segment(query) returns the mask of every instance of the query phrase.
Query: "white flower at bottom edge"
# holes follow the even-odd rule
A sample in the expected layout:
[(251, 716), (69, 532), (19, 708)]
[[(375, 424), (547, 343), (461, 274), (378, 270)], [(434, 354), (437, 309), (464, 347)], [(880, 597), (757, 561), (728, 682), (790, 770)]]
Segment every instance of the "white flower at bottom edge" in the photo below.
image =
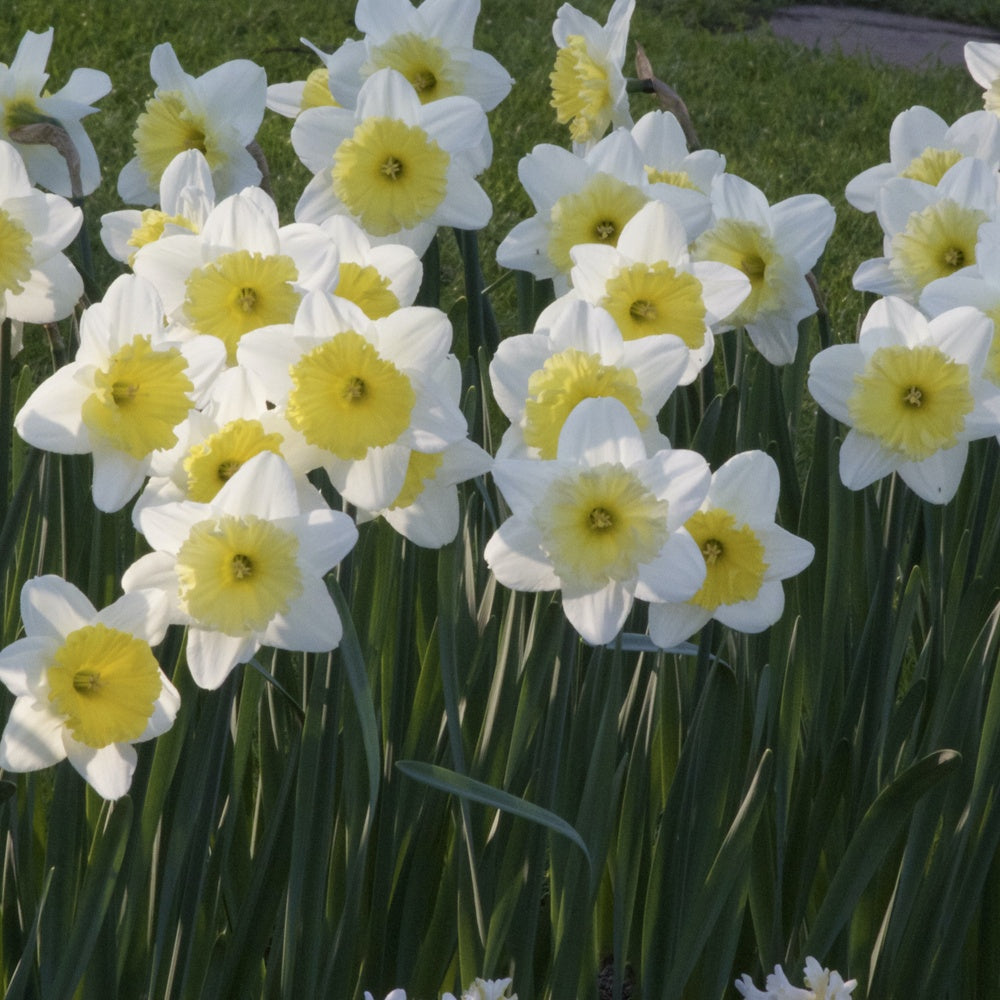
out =
[[(407, 995), (405, 990), (401, 988), (396, 988), (385, 996), (384, 1000), (407, 1000)], [(370, 992), (365, 991), (364, 996), (366, 1000), (375, 1000), (375, 998)]]
[(167, 622), (167, 602), (159, 593), (143, 591), (127, 594), (99, 612), (75, 586), (56, 576), (40, 576), (26, 582), (21, 592), (21, 613), (26, 635), (0, 651), (0, 679), (16, 698), (0, 742), (0, 768), (21, 773), (48, 767), (66, 758), (102, 797), (115, 800), (128, 792), (138, 757), (132, 744), (154, 738), (171, 728), (179, 706), (179, 694), (160, 669), (150, 647), (162, 641)]
[(563, 612), (585, 641), (595, 645), (611, 642), (622, 628), (635, 599), (672, 602), (687, 600), (702, 585), (706, 569), (697, 546), (682, 526), (703, 500), (711, 478), (706, 461), (696, 452), (664, 449), (648, 458), (641, 434), (623, 404), (612, 398), (587, 398), (576, 407), (563, 425), (556, 460), (496, 460), (492, 473), (513, 512), (488, 541), (484, 557), (498, 580), (510, 589), (524, 591), (562, 590)]
[(780, 965), (774, 966), (774, 972), (768, 975), (765, 990), (758, 989), (747, 974), (743, 974), (735, 983), (736, 988), (746, 1000), (850, 1000), (850, 995), (857, 985), (857, 980), (844, 981), (839, 973), (823, 968), (815, 958), (808, 956), (804, 970), (805, 989), (792, 986)]
[(994, 329), (991, 320), (978, 310), (967, 306), (949, 310), (930, 320), (901, 298), (886, 298), (875, 303), (866, 315), (856, 344), (835, 345), (816, 354), (809, 368), (808, 388), (821, 407), (850, 429), (840, 449), (840, 479), (849, 489), (858, 490), (895, 471), (914, 492), (931, 503), (947, 503), (955, 494), (962, 475), (970, 441), (1000, 433), (1000, 389), (982, 376)]
[(774, 524), (779, 488), (779, 472), (772, 458), (759, 450), (735, 455), (714, 473), (708, 494), (698, 511), (684, 525), (698, 545), (706, 564), (706, 579), (697, 593), (685, 603), (650, 604), (648, 629), (655, 644), (669, 649), (692, 635), (713, 618), (738, 631), (756, 633), (778, 621), (784, 608), (784, 593), (780, 581), (803, 570), (813, 560), (813, 545)]
[[(508, 995), (507, 990), (511, 987), (512, 979), (508, 977), (500, 980), (487, 980), (477, 977), (474, 981), (462, 994), (460, 1000), (517, 1000), (517, 994)], [(441, 1000), (457, 1000), (452, 993), (444, 993)]]
[(169, 597), (171, 622), (188, 625), (187, 660), (194, 680), (203, 688), (216, 689), (237, 664), (248, 661), (261, 645), (310, 652), (326, 652), (338, 646), (343, 626), (322, 577), (349, 552), (357, 540), (357, 530), (348, 515), (328, 509), (301, 510), (293, 474), (281, 457), (268, 451), (258, 454), (242, 465), (210, 503), (183, 501), (142, 508), (137, 517), (139, 527), (154, 551), (135, 562), (122, 577), (124, 591), (159, 589)]

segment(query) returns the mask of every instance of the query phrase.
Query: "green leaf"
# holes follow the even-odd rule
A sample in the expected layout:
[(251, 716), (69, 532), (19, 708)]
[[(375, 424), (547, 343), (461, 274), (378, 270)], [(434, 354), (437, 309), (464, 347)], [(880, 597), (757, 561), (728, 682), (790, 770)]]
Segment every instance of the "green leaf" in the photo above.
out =
[(433, 788), (453, 794), (467, 800), (489, 806), (548, 828), (568, 838), (581, 849), (590, 866), (591, 862), (590, 854), (581, 836), (567, 821), (550, 811), (506, 792), (440, 766), (416, 761), (399, 761), (395, 765), (402, 773)]

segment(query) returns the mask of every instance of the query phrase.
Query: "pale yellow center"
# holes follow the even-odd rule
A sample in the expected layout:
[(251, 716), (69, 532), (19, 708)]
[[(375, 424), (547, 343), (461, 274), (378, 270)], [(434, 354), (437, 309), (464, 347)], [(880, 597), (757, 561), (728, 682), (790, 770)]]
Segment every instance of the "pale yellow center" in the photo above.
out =
[(761, 315), (780, 307), (781, 294), (780, 281), (773, 279), (780, 256), (774, 241), (760, 225), (746, 220), (724, 218), (695, 241), (694, 254), (698, 259), (720, 262), (741, 270), (751, 282), (751, 294), (726, 320), (734, 326), (743, 326)]
[(764, 560), (764, 547), (757, 535), (747, 524), (737, 522), (734, 516), (722, 507), (696, 512), (684, 525), (699, 547), (706, 562), (707, 572), (704, 583), (689, 601), (712, 612), (720, 606), (734, 604), (755, 599), (762, 584), (768, 565)]
[(583, 35), (570, 35), (565, 46), (558, 50), (554, 68), (550, 75), (552, 94), (551, 105), (555, 110), (558, 123), (569, 125), (571, 137), (576, 142), (584, 143), (600, 140), (610, 123), (613, 104), (606, 68), (591, 56)]
[(195, 148), (205, 156), (210, 168), (214, 170), (224, 160), (224, 155), (203, 116), (187, 106), (179, 92), (163, 91), (147, 101), (143, 112), (139, 115), (133, 135), (134, 147), (141, 168), (146, 175), (151, 187), (157, 188), (167, 166), (178, 154)]
[(157, 662), (147, 642), (125, 632), (96, 623), (71, 632), (55, 654), (46, 672), (49, 689), (49, 701), (54, 711), (65, 717), (65, 725), (75, 740), (95, 749), (115, 743), (137, 740), (145, 731), (162, 688)]
[(265, 451), (281, 455), (282, 434), (265, 432), (259, 420), (236, 419), (228, 423), (218, 431), (190, 449), (182, 464), (187, 478), (187, 494), (189, 499), (200, 502), (209, 502), (241, 466), (252, 457)]
[(30, 279), (33, 261), (30, 251), (32, 239), (31, 235), (21, 222), (11, 216), (4, 210), (0, 208), (0, 300), (5, 293), (16, 295), (23, 291), (25, 282)]
[(901, 176), (935, 186), (938, 184), (948, 169), (962, 159), (962, 155), (958, 150), (927, 147), (901, 172)]
[(614, 317), (624, 339), (631, 340), (658, 334), (672, 334), (681, 338), (689, 349), (698, 349), (704, 344), (706, 331), (705, 314), (701, 283), (690, 273), (675, 270), (668, 262), (662, 261), (651, 264), (637, 263), (624, 268), (608, 281), (605, 287), (605, 296), (598, 304)]
[(564, 583), (596, 589), (610, 582), (628, 582), (636, 579), (639, 566), (655, 559), (667, 538), (667, 502), (656, 498), (634, 472), (619, 465), (604, 464), (557, 479), (549, 488), (535, 515), (545, 551), (551, 560), (556, 573)]
[(443, 462), (443, 453), (427, 453), (411, 451), (403, 486), (389, 509), (401, 509), (412, 505), (424, 490), (426, 483), (434, 479)]
[(576, 405), (584, 399), (605, 397), (616, 398), (625, 405), (641, 430), (649, 423), (649, 417), (642, 409), (642, 396), (633, 370), (603, 364), (598, 354), (588, 354), (576, 349), (568, 349), (547, 358), (542, 368), (531, 374), (528, 384), (529, 396), (525, 405), (524, 441), (530, 447), (538, 449), (541, 459), (551, 459), (556, 457), (560, 432), (566, 420)]
[(339, 280), (334, 292), (338, 296), (353, 302), (372, 320), (383, 318), (398, 310), (400, 304), (398, 298), (391, 290), (389, 279), (385, 277), (374, 267), (370, 265), (363, 266), (354, 262), (342, 261), (339, 270)]
[(586, 243), (601, 243), (616, 247), (622, 229), (648, 200), (639, 189), (605, 173), (597, 173), (577, 192), (560, 197), (552, 207), (550, 215), (551, 227), (548, 250), (550, 259), (560, 272), (567, 274), (573, 265), (569, 252), (572, 247)]
[(190, 397), (194, 387), (186, 373), (187, 361), (177, 348), (153, 349), (149, 336), (138, 336), (111, 356), (104, 368), (94, 374), (95, 390), (82, 405), (82, 420), (90, 431), (136, 459), (143, 458), (154, 450), (170, 448), (178, 441), (174, 429), (187, 415), (192, 405)]
[(355, 331), (345, 331), (336, 335), (300, 358), (290, 371), (293, 386), (286, 411), (289, 422), (311, 442), (344, 459), (363, 459), (371, 447), (382, 447), (395, 442), (408, 427), (416, 396), (408, 376), (388, 360), (381, 357), (371, 343)]
[(459, 68), (446, 48), (436, 39), (410, 32), (395, 35), (372, 51), (369, 64), (363, 71), (373, 72), (379, 69), (390, 68), (400, 72), (414, 88), (423, 104), (461, 93), (461, 76)]
[(387, 117), (370, 117), (360, 123), (350, 138), (341, 143), (335, 152), (332, 179), (334, 192), (365, 230), (376, 236), (385, 236), (403, 229), (410, 229), (430, 218), (444, 200), (447, 192), (447, 173), (450, 160), (449, 154), (420, 127)]
[(854, 377), (855, 387), (847, 402), (851, 422), (857, 430), (875, 438), (887, 449), (910, 461), (921, 461), (941, 450), (953, 447), (965, 425), (965, 416), (972, 411), (974, 404), (967, 366), (949, 359), (938, 347), (926, 345), (910, 348), (899, 345), (879, 348), (873, 353), (863, 372)]
[(252, 515), (226, 516), (194, 525), (178, 552), (176, 567), (182, 606), (200, 626), (214, 629), (233, 637), (264, 630), (276, 615), (287, 613), (291, 603), (303, 590), (298, 560), (298, 541), (295, 535), (268, 521)]
[(979, 227), (988, 217), (983, 211), (962, 205), (950, 199), (946, 199), (911, 214), (904, 230), (893, 237), (891, 242), (892, 252), (889, 266), (894, 274), (909, 285), (913, 293), (918, 293), (931, 281), (951, 274), (976, 262), (975, 252)]
[[(166, 225), (171, 224), (183, 228), (191, 232), (198, 232), (197, 225), (182, 215), (169, 215), (157, 209), (147, 209), (142, 211), (140, 225), (134, 228), (126, 244), (139, 249), (148, 244), (157, 241), (163, 236)], [(130, 266), (134, 261), (135, 253), (129, 259)]]
[(332, 94), (329, 87), (329, 74), (326, 67), (318, 67), (309, 73), (303, 90), (300, 109), (305, 110), (312, 107), (333, 106), (339, 106)]
[(186, 280), (185, 315), (192, 328), (201, 333), (217, 337), (226, 344), (229, 364), (235, 364), (238, 343), (245, 333), (263, 326), (290, 323), (294, 319), (301, 297), (294, 284), (298, 277), (296, 266), (290, 257), (281, 254), (268, 256), (243, 250), (225, 253), (205, 266), (193, 270)]
[(674, 171), (656, 168), (646, 164), (645, 169), (647, 180), (651, 183), (662, 183), (681, 188), (693, 190), (701, 190), (692, 180), (686, 171)]

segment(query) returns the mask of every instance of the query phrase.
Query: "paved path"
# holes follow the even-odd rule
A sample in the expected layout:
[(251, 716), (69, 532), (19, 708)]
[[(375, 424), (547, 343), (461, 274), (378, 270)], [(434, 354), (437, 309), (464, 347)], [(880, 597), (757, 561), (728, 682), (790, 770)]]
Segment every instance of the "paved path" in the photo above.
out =
[(916, 69), (927, 68), (939, 64), (964, 66), (963, 46), (968, 39), (1000, 42), (1000, 33), (981, 28), (902, 14), (850, 7), (794, 6), (775, 11), (770, 20), (774, 34), (822, 51), (840, 51), (849, 55), (866, 55), (875, 60)]

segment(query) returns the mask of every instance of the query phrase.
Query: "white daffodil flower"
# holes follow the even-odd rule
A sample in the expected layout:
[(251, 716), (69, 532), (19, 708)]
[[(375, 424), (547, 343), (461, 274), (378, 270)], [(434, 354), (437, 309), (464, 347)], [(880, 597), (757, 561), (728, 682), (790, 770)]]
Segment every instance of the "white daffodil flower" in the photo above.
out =
[(266, 450), (245, 462), (208, 503), (185, 501), (145, 507), (136, 515), (137, 525), (154, 551), (135, 562), (121, 578), (125, 593), (146, 589), (162, 592), (168, 597), (170, 622), (187, 625), (187, 663), (196, 682), (203, 688), (216, 689), (237, 664), (248, 661), (262, 645), (306, 652), (326, 652), (338, 646), (343, 626), (322, 577), (354, 547), (358, 532), (348, 515), (325, 507), (302, 510), (292, 472), (280, 457)]
[(421, 307), (401, 308), (383, 319), (371, 321), (352, 303), (318, 292), (307, 294), (291, 326), (274, 326), (245, 335), (238, 350), (239, 363), (263, 383), (267, 399), (284, 412), (289, 424), (312, 450), (311, 468), (324, 468), (334, 486), (347, 501), (366, 511), (380, 511), (390, 506), (403, 490), (412, 452), (439, 452), (468, 435), (464, 416), (448, 392), (449, 369), (458, 363), (450, 353), (452, 330), (446, 315), (439, 310)]
[(986, 222), (995, 219), (1000, 211), (1000, 180), (996, 169), (982, 160), (967, 158), (960, 161), (947, 171), (935, 187), (902, 176), (886, 183), (879, 194), (877, 215), (884, 232), (884, 256), (863, 262), (856, 270), (852, 280), (855, 289), (904, 298), (915, 304), (924, 287), (932, 281), (955, 273), (975, 263), (979, 229)]
[(124, 274), (111, 285), (104, 299), (86, 309), (81, 320), (80, 347), (74, 361), (60, 368), (33, 392), (15, 418), (15, 429), (28, 444), (59, 454), (93, 454), (93, 502), (106, 513), (120, 509), (139, 489), (150, 468), (154, 451), (171, 447), (177, 442), (175, 429), (203, 399), (211, 382), (224, 364), (225, 350), (214, 337), (175, 338), (177, 331), (166, 327), (163, 306), (153, 286), (138, 277)]
[(749, 975), (744, 974), (735, 983), (737, 990), (747, 1000), (848, 1000), (857, 985), (857, 980), (844, 981), (839, 972), (823, 968), (815, 958), (808, 956), (804, 970), (805, 989), (794, 987), (789, 981), (781, 966), (776, 964), (773, 974), (768, 974), (764, 990), (757, 989)]
[(684, 526), (694, 539), (706, 563), (706, 577), (700, 589), (688, 601), (676, 603), (652, 603), (649, 609), (649, 632), (655, 644), (667, 649), (677, 646), (713, 619), (739, 632), (758, 633), (778, 621), (784, 609), (784, 592), (780, 581), (804, 570), (814, 558), (813, 545), (774, 524), (779, 490), (779, 472), (774, 462), (765, 452), (755, 451), (736, 454), (715, 472), (705, 500)]
[[(497, 980), (485, 980), (477, 977), (472, 984), (462, 993), (460, 1000), (517, 1000), (517, 994), (507, 994), (512, 982), (512, 978)], [(441, 1000), (456, 1000), (453, 994), (445, 992)]]
[(713, 150), (703, 148), (689, 153), (683, 129), (673, 114), (658, 109), (645, 114), (630, 130), (642, 154), (647, 178), (652, 183), (663, 183), (709, 197), (715, 178), (725, 172), (726, 159), (723, 155)]
[(134, 134), (135, 155), (120, 172), (117, 187), (119, 196), (128, 204), (151, 205), (156, 203), (162, 174), (177, 154), (187, 149), (199, 149), (208, 161), (216, 194), (221, 199), (260, 182), (262, 173), (247, 147), (254, 139), (264, 114), (266, 94), (266, 72), (250, 60), (234, 60), (221, 64), (196, 78), (184, 72), (170, 43), (162, 43), (151, 52), (150, 71), (157, 88), (139, 116)]
[(711, 477), (706, 461), (696, 452), (664, 449), (649, 457), (637, 427), (625, 406), (616, 399), (597, 398), (581, 401), (563, 425), (556, 460), (496, 460), (492, 473), (513, 513), (486, 544), (485, 559), (499, 582), (515, 591), (561, 591), (565, 617), (588, 643), (611, 643), (622, 628), (635, 600), (678, 602), (693, 596), (705, 579), (705, 565), (697, 545), (682, 526), (703, 501)]
[(808, 390), (823, 409), (850, 429), (840, 449), (840, 478), (848, 488), (858, 490), (895, 471), (917, 495), (932, 503), (945, 504), (954, 496), (963, 472), (969, 441), (1000, 433), (1000, 389), (982, 376), (993, 333), (993, 322), (978, 310), (968, 306), (950, 310), (928, 321), (917, 309), (901, 299), (892, 297), (876, 302), (865, 316), (857, 343), (831, 346), (815, 356), (809, 369)]
[(1000, 44), (993, 42), (982, 42), (970, 41), (965, 44), (964, 55), (967, 68), (971, 76), (984, 90), (983, 100), (985, 109), (993, 114), (1000, 114)]
[(623, 128), (602, 139), (583, 158), (554, 145), (539, 144), (518, 163), (519, 180), (535, 206), (536, 215), (517, 224), (498, 246), (497, 261), (503, 267), (528, 271), (539, 279), (554, 278), (557, 295), (568, 290), (573, 247), (590, 242), (615, 247), (626, 224), (649, 201), (658, 199), (678, 211), (689, 242), (703, 230), (710, 220), (710, 204), (699, 197), (694, 204), (678, 186), (648, 182), (643, 155), (631, 134)]
[[(457, 484), (484, 474), (492, 467), (493, 459), (485, 450), (465, 437), (436, 452), (410, 451), (403, 487), (387, 507), (378, 511), (358, 511), (358, 522), (380, 515), (400, 534), (415, 544), (428, 548), (439, 548), (453, 540), (458, 533), (461, 517)], [(441, 371), (440, 387), (457, 406), (461, 395), (461, 369), (456, 359), (451, 358)]]
[(376, 242), (402, 243), (422, 255), (440, 225), (472, 230), (483, 228), (493, 212), (490, 200), (473, 176), (484, 168), (478, 151), (489, 131), (482, 107), (469, 97), (447, 97), (425, 105), (405, 77), (392, 68), (376, 71), (361, 87), (355, 110), (333, 107), (310, 108), (298, 117), (291, 131), (292, 144), (301, 161), (314, 173), (294, 211), (298, 221), (320, 223), (334, 215), (348, 215)]
[(55, 31), (50, 28), (44, 33), (26, 32), (10, 65), (0, 62), (0, 138), (14, 143), (23, 159), (32, 182), (66, 198), (74, 195), (66, 159), (52, 144), (19, 142), (9, 134), (20, 126), (29, 126), (51, 119), (60, 123), (72, 142), (79, 159), (81, 195), (91, 194), (97, 187), (101, 178), (98, 160), (93, 145), (81, 123), (82, 119), (97, 110), (92, 104), (110, 92), (112, 82), (106, 73), (88, 68), (75, 69), (66, 84), (53, 95), (44, 90), (49, 77), (45, 70)]
[(976, 263), (951, 275), (934, 280), (924, 287), (919, 300), (919, 309), (931, 318), (958, 306), (973, 306), (993, 320), (994, 332), (983, 373), (994, 384), (1000, 385), (1000, 263), (1000, 222), (987, 222), (980, 227), (976, 247)]
[(105, 248), (114, 259), (131, 265), (140, 248), (165, 236), (200, 232), (215, 204), (215, 192), (208, 163), (201, 151), (194, 149), (177, 154), (164, 172), (159, 185), (159, 209), (128, 209), (107, 213), (102, 216), (100, 237)]
[(480, 0), (426, 0), (417, 7), (408, 0), (358, 0), (354, 21), (365, 36), (363, 40), (346, 40), (326, 61), (330, 89), (336, 101), (347, 108), (355, 106), (363, 82), (378, 70), (389, 68), (401, 73), (415, 89), (421, 103), (425, 104), (452, 96), (465, 96), (474, 100), (486, 111), (492, 110), (508, 95), (514, 81), (494, 57), (473, 47), (473, 36), (480, 9)]
[(552, 93), (551, 106), (555, 109), (558, 122), (569, 126), (575, 152), (584, 152), (603, 137), (610, 126), (629, 128), (632, 124), (623, 69), (630, 22), (636, 0), (615, 0), (609, 12), (607, 23), (603, 26), (568, 3), (559, 7), (552, 31), (558, 49), (554, 68), (550, 75)]
[(193, 332), (213, 336), (225, 344), (229, 365), (235, 364), (238, 342), (247, 332), (265, 326), (291, 322), (305, 292), (316, 289), (331, 290), (337, 285), (339, 256), (333, 237), (314, 224), (298, 223), (280, 227), (277, 208), (265, 191), (251, 187), (220, 202), (210, 213), (197, 233), (166, 236), (141, 248), (133, 262), (134, 270), (158, 289), (169, 317)]
[(240, 416), (219, 417), (212, 407), (207, 411), (193, 411), (175, 430), (179, 442), (172, 448), (154, 453), (150, 469), (150, 479), (135, 505), (134, 515), (145, 506), (185, 500), (210, 502), (240, 467), (257, 454), (266, 451), (281, 456), (293, 471), (302, 510), (326, 505), (318, 492), (307, 479), (311, 450), (297, 446), (301, 439), (288, 425), (282, 413), (254, 400), (243, 399), (244, 404)]
[(848, 202), (860, 211), (873, 212), (877, 210), (880, 190), (893, 178), (902, 177), (933, 186), (937, 185), (950, 168), (966, 157), (983, 159), (995, 170), (1000, 162), (1000, 119), (990, 112), (978, 111), (965, 115), (949, 126), (945, 120), (926, 107), (916, 106), (900, 113), (893, 122), (889, 137), (890, 161), (867, 169), (848, 182), (845, 193)]
[(758, 188), (741, 178), (726, 173), (714, 181), (712, 195), (715, 220), (711, 228), (696, 240), (692, 254), (696, 260), (712, 260), (739, 268), (751, 282), (751, 294), (724, 321), (723, 329), (744, 327), (755, 347), (772, 365), (788, 364), (794, 360), (798, 344), (798, 323), (817, 310), (817, 303), (805, 277), (821, 254), (833, 230), (836, 214), (826, 198), (813, 194), (795, 196), (771, 206)]
[(682, 340), (670, 335), (626, 341), (609, 313), (579, 298), (557, 313), (550, 329), (537, 324), (535, 332), (503, 339), (489, 367), (495, 400), (511, 422), (498, 448), (498, 458), (556, 458), (562, 430), (573, 409), (584, 399), (599, 397), (615, 398), (627, 409), (650, 453), (668, 445), (657, 427), (657, 415), (687, 369), (688, 352)]
[(329, 81), (329, 72), (326, 64), (330, 57), (328, 53), (323, 52), (304, 39), (300, 40), (312, 49), (321, 59), (322, 65), (315, 68), (309, 73), (306, 80), (271, 84), (267, 88), (266, 106), (270, 110), (284, 117), (295, 119), (303, 111), (313, 107), (338, 106), (339, 102), (334, 97), (330, 90)]
[(0, 289), (0, 322), (7, 318), (20, 322), (49, 323), (65, 318), (72, 312), (83, 292), (82, 278), (62, 251), (75, 237), (82, 223), (82, 212), (59, 195), (43, 193), (32, 186), (26, 167), (14, 146), (0, 140)]
[(691, 262), (685, 230), (675, 211), (656, 200), (643, 206), (623, 228), (616, 247), (593, 243), (581, 244), (569, 251), (574, 264), (570, 274), (571, 290), (548, 306), (539, 317), (538, 326), (554, 326), (555, 318), (577, 298), (599, 306), (613, 317), (625, 341), (631, 341), (666, 335), (680, 338), (689, 352), (687, 364), (678, 384), (690, 384), (714, 355), (713, 326), (732, 313), (749, 296), (752, 287), (746, 275), (735, 267), (712, 261)]
[(371, 319), (383, 318), (401, 307), (412, 305), (418, 295), (423, 274), (422, 262), (410, 247), (399, 244), (387, 243), (374, 245), (362, 229), (347, 216), (337, 215), (325, 220), (320, 227), (333, 241), (339, 252), (340, 260), (338, 280), (332, 294), (354, 303)]
[(99, 612), (75, 586), (56, 576), (39, 576), (24, 583), (20, 600), (25, 636), (0, 651), (0, 680), (16, 696), (0, 742), (0, 769), (22, 773), (47, 767), (66, 759), (104, 799), (117, 799), (129, 790), (137, 759), (133, 744), (157, 737), (172, 727), (179, 705), (179, 695), (160, 667), (150, 647), (162, 641), (167, 625), (167, 601), (157, 592), (145, 591), (127, 594)]

